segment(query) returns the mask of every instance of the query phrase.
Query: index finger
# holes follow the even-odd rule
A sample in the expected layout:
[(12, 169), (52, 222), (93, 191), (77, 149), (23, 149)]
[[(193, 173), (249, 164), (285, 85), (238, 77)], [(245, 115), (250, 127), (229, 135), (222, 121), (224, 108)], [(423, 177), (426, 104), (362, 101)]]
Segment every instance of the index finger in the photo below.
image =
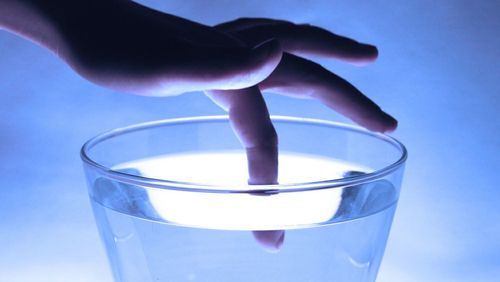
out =
[(320, 27), (308, 24), (299, 24), (269, 19), (249, 19), (247, 18), (221, 24), (215, 27), (223, 31), (237, 34), (238, 38), (250, 45), (255, 45), (268, 39), (273, 38), (279, 41), (284, 51), (299, 55), (314, 55), (335, 58), (357, 64), (361, 64), (370, 62), (376, 59), (378, 55), (378, 51), (376, 47), (372, 45), (359, 42), (350, 38), (338, 35)]

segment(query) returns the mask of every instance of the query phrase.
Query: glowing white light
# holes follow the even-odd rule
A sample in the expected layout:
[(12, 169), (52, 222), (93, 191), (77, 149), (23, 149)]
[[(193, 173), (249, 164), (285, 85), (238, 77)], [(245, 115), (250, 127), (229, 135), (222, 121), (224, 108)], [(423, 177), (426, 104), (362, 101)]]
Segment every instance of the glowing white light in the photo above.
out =
[[(301, 225), (310, 225), (327, 221), (332, 218), (340, 205), (341, 197), (341, 189), (328, 189), (302, 192), (282, 193), (267, 195), (205, 193), (180, 191), (164, 189), (147, 189), (148, 197), (157, 214), (168, 221), (182, 225), (218, 229), (243, 230), (269, 230), (291, 228)], [(168, 155), (121, 164), (119, 168), (134, 168), (139, 170), (143, 176), (160, 179), (222, 186), (231, 189), (238, 187), (245, 189), (250, 189), (246, 184), (247, 176), (246, 158), (243, 152), (217, 152), (213, 153)], [(360, 167), (336, 160), (307, 155), (280, 153), (279, 180), (280, 184), (293, 183), (300, 183), (340, 178), (344, 172), (349, 170), (364, 171)]]

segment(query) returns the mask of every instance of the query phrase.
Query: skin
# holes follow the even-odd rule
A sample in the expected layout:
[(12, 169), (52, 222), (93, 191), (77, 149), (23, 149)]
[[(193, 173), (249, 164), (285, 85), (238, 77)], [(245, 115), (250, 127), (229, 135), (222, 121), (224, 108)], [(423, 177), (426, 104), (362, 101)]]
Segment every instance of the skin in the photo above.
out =
[[(376, 47), (334, 34), (319, 27), (279, 20), (258, 18), (243, 18), (213, 26), (208, 26), (151, 9), (134, 2), (125, 0), (0, 0), (0, 28), (26, 38), (52, 51), (85, 79), (104, 87), (132, 94), (152, 96), (176, 95), (193, 91), (202, 91), (217, 104), (228, 111), (231, 123), (247, 153), (250, 184), (276, 184), (278, 172), (278, 137), (270, 119), (262, 92), (267, 90), (278, 94), (306, 99), (315, 99), (367, 129), (378, 132), (388, 132), (396, 129), (397, 121), (385, 112), (350, 83), (303, 56), (317, 56), (336, 59), (357, 65), (363, 65), (374, 61), (379, 54)], [(278, 250), (284, 242), (284, 230), (270, 231), (253, 231), (254, 237), (265, 248), (272, 251)]]

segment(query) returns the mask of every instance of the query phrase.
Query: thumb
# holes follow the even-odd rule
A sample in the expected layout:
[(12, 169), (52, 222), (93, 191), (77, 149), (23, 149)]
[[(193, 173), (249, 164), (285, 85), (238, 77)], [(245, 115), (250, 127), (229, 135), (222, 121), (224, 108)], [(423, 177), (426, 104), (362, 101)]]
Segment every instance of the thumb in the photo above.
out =
[(282, 55), (282, 48), (277, 40), (272, 39), (262, 43), (251, 49), (239, 47), (233, 48), (207, 47), (199, 47), (179, 66), (177, 74), (174, 74), (176, 81), (175, 85), (179, 87), (180, 92), (196, 91), (216, 89), (219, 90), (226, 90), (247, 88), (256, 85), (268, 77), (274, 70), (280, 62)]

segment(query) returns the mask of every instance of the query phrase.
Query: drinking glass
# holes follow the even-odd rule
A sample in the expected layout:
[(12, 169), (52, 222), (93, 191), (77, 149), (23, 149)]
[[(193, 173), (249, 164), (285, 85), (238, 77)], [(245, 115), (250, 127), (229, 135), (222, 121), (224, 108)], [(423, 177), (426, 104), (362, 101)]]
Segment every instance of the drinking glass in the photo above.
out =
[(358, 127), (329, 121), (304, 118), (272, 116), (279, 138), (279, 166), (278, 185), (248, 185), (247, 165), (244, 151), (232, 130), (227, 116), (213, 116), (162, 120), (134, 125), (109, 131), (91, 139), (82, 148), (81, 155), (95, 218), (116, 281), (218, 281), (260, 282), (275, 281), (298, 282), (311, 281), (366, 282), (375, 280), (383, 256), (398, 198), (407, 154), (404, 146), (392, 137), (367, 131)]

